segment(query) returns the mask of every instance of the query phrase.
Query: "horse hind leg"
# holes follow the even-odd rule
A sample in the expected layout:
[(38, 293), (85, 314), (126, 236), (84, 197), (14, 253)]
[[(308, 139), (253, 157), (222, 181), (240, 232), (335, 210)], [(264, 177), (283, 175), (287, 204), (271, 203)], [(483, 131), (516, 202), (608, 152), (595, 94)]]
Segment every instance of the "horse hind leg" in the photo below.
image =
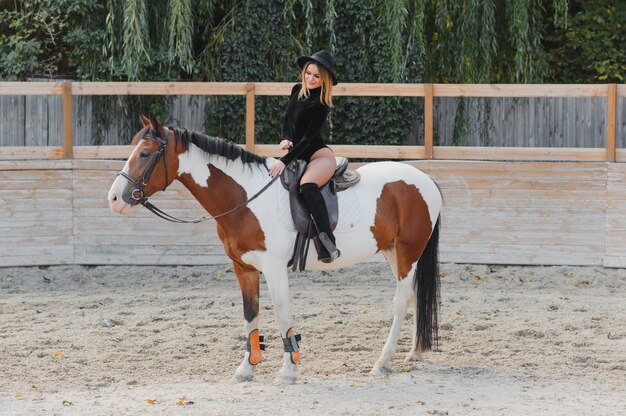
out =
[[(416, 249), (415, 241), (408, 240), (403, 242), (397, 239), (391, 247), (383, 252), (391, 266), (397, 281), (396, 294), (394, 298), (394, 317), (389, 336), (379, 359), (371, 372), (375, 374), (392, 371), (389, 363), (395, 352), (395, 348), (401, 325), (406, 315), (409, 304), (414, 302), (415, 308), (415, 332), (413, 346), (406, 359), (412, 361), (420, 358), (420, 352), (430, 350), (437, 342), (437, 318), (439, 294), (438, 250), (439, 228), (439, 218), (423, 250)], [(421, 252), (421, 256), (415, 261), (413, 256), (416, 251)]]
[[(414, 338), (412, 347), (405, 357), (404, 362), (407, 363), (411, 362), (418, 361), (421, 359), (421, 350), (418, 346), (416, 337)], [(417, 328), (418, 322), (418, 316), (414, 314), (414, 316), (413, 322), (414, 328)]]
[[(406, 316), (408, 307), (411, 302), (413, 294), (412, 285), (412, 279), (406, 278), (397, 279), (396, 290), (394, 298), (394, 315), (392, 325), (386, 342), (379, 358), (370, 372), (374, 375), (390, 374), (393, 370), (390, 363), (395, 353), (396, 346), (402, 324)], [(396, 276), (395, 257), (395, 250), (390, 250), (383, 253), (389, 262)]]
[(405, 358), (405, 362), (415, 361), (421, 358), (421, 352), (430, 350), (437, 347), (438, 337), (438, 313), (440, 285), (439, 278), (438, 250), (440, 221), (438, 218), (432, 233), (420, 258), (411, 273), (414, 274), (412, 297), (415, 303), (414, 326), (415, 333), (412, 348)]

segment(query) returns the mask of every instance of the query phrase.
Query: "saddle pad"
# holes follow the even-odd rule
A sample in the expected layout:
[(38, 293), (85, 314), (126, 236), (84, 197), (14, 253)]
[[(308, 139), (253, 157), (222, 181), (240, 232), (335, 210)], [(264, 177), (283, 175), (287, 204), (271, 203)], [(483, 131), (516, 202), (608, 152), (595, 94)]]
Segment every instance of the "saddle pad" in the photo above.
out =
[[(360, 195), (356, 192), (350, 191), (346, 191), (337, 194), (338, 198), (339, 214), (339, 221), (334, 232), (350, 232), (359, 228), (362, 224), (360, 205)], [(279, 223), (286, 229), (294, 232), (296, 231), (292, 219), (289, 200), (289, 192), (279, 187), (277, 199)]]

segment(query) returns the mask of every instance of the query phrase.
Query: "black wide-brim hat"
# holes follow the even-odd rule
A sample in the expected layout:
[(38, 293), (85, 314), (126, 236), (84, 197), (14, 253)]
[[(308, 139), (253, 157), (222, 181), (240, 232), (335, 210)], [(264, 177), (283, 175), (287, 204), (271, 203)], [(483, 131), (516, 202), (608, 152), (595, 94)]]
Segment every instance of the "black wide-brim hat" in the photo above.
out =
[(317, 52), (310, 56), (300, 56), (296, 61), (301, 70), (303, 69), (308, 62), (314, 62), (321, 65), (330, 73), (332, 80), (332, 85), (337, 85), (337, 79), (334, 73), (334, 61), (332, 56), (328, 51), (322, 50)]

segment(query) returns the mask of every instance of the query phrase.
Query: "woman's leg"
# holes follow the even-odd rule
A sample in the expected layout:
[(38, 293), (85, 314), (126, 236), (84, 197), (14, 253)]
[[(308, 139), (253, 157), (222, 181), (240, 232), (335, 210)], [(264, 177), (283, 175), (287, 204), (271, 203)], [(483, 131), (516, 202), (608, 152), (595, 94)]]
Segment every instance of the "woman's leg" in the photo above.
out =
[(300, 182), (301, 185), (307, 183), (316, 183), (320, 188), (332, 178), (336, 165), (336, 160), (334, 154), (330, 148), (323, 148), (316, 151), (312, 156), (306, 168), (306, 170)]
[(300, 192), (312, 215), (319, 232), (319, 237), (322, 242), (331, 243), (326, 250), (322, 250), (319, 254), (319, 260), (326, 262), (331, 262), (338, 257), (340, 253), (335, 246), (335, 238), (331, 230), (329, 218), (324, 199), (319, 189), (332, 177), (336, 164), (333, 152), (329, 148), (324, 148), (319, 150), (313, 155), (301, 180), (300, 185)]

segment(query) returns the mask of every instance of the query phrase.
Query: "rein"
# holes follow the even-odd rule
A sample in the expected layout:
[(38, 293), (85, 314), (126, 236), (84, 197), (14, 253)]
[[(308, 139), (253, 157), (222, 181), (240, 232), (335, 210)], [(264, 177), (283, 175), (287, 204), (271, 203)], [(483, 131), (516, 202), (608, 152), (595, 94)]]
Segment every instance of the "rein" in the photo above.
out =
[(117, 173), (129, 181), (135, 188), (131, 194), (132, 198), (158, 217), (174, 223), (198, 223), (216, 219), (227, 215), (247, 205), (269, 188), (281, 175), (276, 175), (260, 190), (250, 198), (227, 211), (213, 216), (207, 215), (193, 219), (181, 219), (165, 212), (154, 205), (150, 202), (144, 192), (144, 188), (147, 184), (160, 159), (163, 157), (165, 168), (165, 181), (162, 191), (166, 189), (168, 183), (167, 168), (167, 159), (166, 154), (169, 135), (169, 129), (163, 126), (165, 133), (165, 138), (163, 139), (151, 133), (151, 131), (146, 132), (143, 137), (153, 140), (160, 144), (159, 149), (142, 175), (139, 180), (136, 180), (129, 175), (122, 171)]
[(171, 222), (180, 223), (198, 223), (216, 219), (227, 215), (247, 205), (255, 199), (271, 186), (279, 177), (279, 175), (277, 175), (259, 191), (250, 198), (231, 209), (227, 211), (214, 216), (208, 215), (189, 220), (181, 219), (166, 213), (149, 202), (146, 196), (143, 201), (140, 201), (144, 207), (159, 217)]

